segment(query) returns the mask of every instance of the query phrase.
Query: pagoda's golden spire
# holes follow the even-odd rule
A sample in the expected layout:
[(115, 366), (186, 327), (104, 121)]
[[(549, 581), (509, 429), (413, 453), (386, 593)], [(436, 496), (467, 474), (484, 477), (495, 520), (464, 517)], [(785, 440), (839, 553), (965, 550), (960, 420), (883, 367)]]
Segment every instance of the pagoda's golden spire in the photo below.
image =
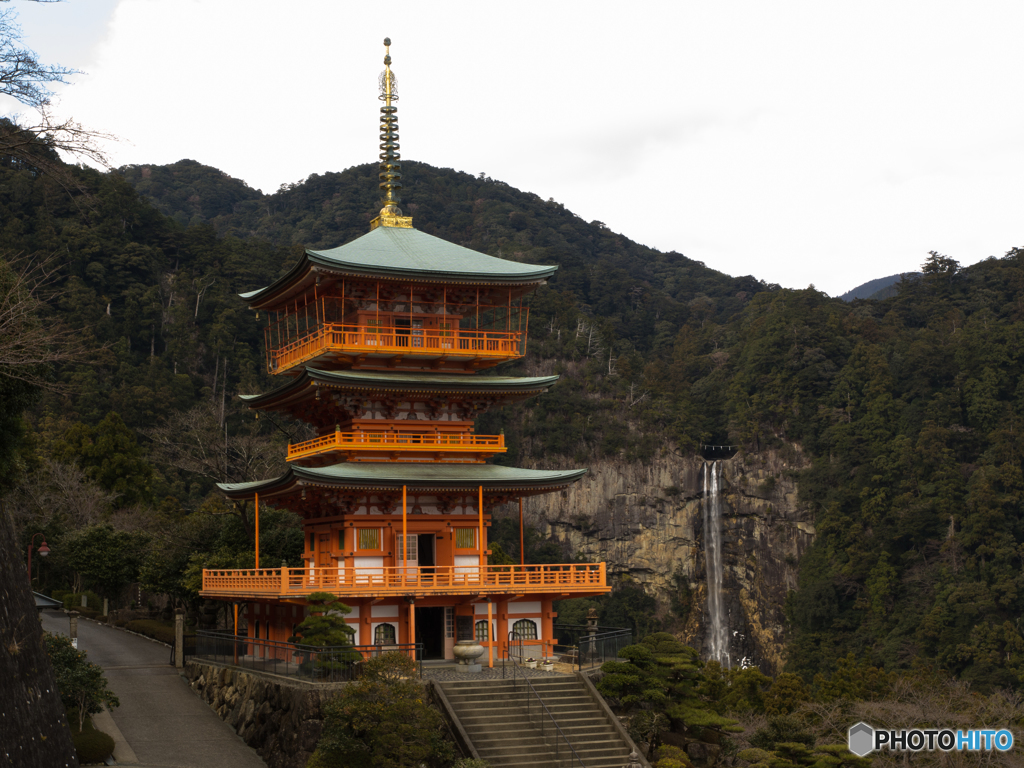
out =
[(381, 226), (412, 228), (412, 217), (404, 217), (398, 205), (400, 198), (398, 193), (401, 188), (401, 169), (398, 134), (397, 108), (391, 102), (397, 102), (398, 98), (395, 75), (391, 72), (390, 38), (384, 38), (386, 53), (384, 60), (385, 69), (379, 77), (380, 99), (385, 104), (381, 108), (379, 172), (379, 187), (383, 191), (382, 208), (378, 217), (371, 222), (371, 229)]

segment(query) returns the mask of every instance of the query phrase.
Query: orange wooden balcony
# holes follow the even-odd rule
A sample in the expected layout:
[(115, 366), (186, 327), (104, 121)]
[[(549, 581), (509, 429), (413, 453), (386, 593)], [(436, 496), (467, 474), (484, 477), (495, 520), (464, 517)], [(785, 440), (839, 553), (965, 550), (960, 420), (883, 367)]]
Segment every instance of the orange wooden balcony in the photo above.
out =
[(280, 347), (270, 349), (268, 353), (268, 371), (278, 373), (319, 357), (337, 355), (392, 359), (396, 358), (443, 359), (463, 362), (467, 364), (488, 365), (522, 357), (525, 333), (517, 332), (420, 329), (332, 324), (328, 323), (317, 328), (314, 332)]
[(607, 591), (605, 563), (572, 563), (574, 564), (405, 567), (315, 567), (230, 570), (204, 569), (201, 596), (206, 597), (301, 597), (317, 591), (327, 591), (341, 598), (371, 598), (394, 595), (432, 596), (437, 595), (518, 594), (552, 593), (562, 595), (601, 594)]
[(354, 454), (372, 452), (403, 453), (407, 452), (465, 456), (469, 460), (479, 460), (506, 451), (503, 435), (486, 436), (463, 433), (429, 433), (368, 431), (346, 432), (337, 431), (328, 435), (288, 446), (287, 461), (335, 452)]

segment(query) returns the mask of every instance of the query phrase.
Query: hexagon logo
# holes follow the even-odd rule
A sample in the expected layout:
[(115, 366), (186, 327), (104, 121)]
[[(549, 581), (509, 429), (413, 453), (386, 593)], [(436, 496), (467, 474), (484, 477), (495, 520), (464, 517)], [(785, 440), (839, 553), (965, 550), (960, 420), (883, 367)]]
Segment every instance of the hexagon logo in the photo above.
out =
[(873, 743), (874, 729), (869, 725), (863, 722), (860, 722), (848, 729), (848, 747), (851, 752), (859, 757), (864, 757), (873, 751)]

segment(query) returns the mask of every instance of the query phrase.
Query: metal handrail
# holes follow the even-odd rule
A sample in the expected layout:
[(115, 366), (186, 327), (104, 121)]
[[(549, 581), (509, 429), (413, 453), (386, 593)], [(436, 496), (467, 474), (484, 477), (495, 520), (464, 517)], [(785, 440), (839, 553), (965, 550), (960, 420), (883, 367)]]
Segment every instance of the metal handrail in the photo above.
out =
[(632, 644), (633, 638), (632, 630), (628, 628), (620, 628), (566, 624), (555, 624), (553, 631), (556, 639), (564, 639), (563, 633), (567, 633), (570, 640), (569, 646), (573, 652), (573, 667), (582, 670), (584, 666), (584, 655), (589, 654), (591, 658), (591, 667), (593, 667), (597, 649), (601, 647), (602, 651), (600, 655), (603, 660), (606, 656), (605, 652), (608, 643), (612, 643), (618, 650), (624, 645)]
[(341, 682), (351, 680), (358, 676), (358, 663), (391, 651), (412, 654), (417, 666), (418, 677), (422, 677), (423, 643), (376, 645), (358, 645), (322, 647), (257, 638), (225, 632), (197, 630), (194, 658), (210, 660), (228, 665), (321, 683)]
[[(561, 739), (566, 744), (575, 760), (572, 764), (577, 764), (583, 768), (587, 767), (562, 730), (539, 694), (530, 682), (524, 671), (521, 676), (526, 685), (528, 692), (526, 697), (527, 707), (527, 717), (532, 721), (531, 698), (529, 694), (532, 693), (539, 703)], [(522, 659), (522, 648), (529, 639), (513, 637), (514, 632), (509, 632), (503, 663), (503, 679), (505, 667), (511, 666), (513, 687), (518, 687), (517, 678), (518, 664), (512, 660), (511, 647), (518, 642), (520, 649), (519, 659)], [(561, 745), (557, 737), (555, 740), (556, 760), (561, 761), (560, 749)], [(541, 734), (546, 737), (545, 722), (541, 717)]]

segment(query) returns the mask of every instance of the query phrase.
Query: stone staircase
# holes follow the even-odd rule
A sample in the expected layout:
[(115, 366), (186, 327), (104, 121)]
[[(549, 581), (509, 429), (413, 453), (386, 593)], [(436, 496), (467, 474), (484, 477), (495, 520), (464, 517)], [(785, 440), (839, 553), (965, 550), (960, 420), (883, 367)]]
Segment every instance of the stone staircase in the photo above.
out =
[[(579, 762), (558, 735), (546, 714), (520, 677), (516, 687), (511, 680), (493, 680), (437, 682), (474, 749), (495, 768), (570, 768), (582, 764), (587, 768), (621, 768), (630, 762), (629, 757), (632, 748), (608, 719), (608, 714), (595, 702), (584, 682), (574, 677), (531, 678), (531, 683), (579, 757)], [(530, 709), (533, 716), (528, 716), (527, 696), (532, 699)]]

